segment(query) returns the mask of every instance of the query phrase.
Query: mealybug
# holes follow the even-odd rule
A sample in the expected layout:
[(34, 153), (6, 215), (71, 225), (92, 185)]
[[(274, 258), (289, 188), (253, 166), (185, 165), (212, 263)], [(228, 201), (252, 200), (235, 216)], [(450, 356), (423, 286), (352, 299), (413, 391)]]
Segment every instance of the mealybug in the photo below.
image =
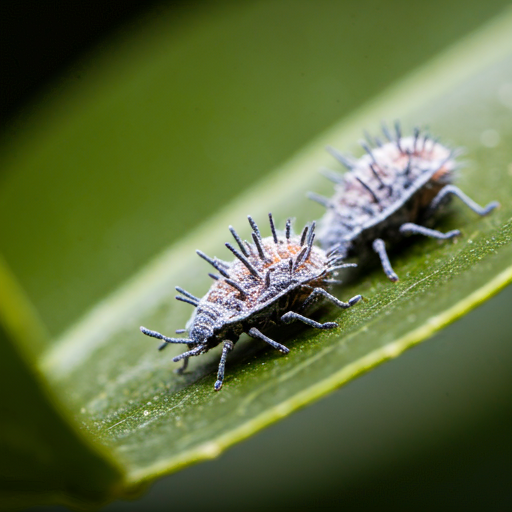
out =
[(359, 294), (344, 304), (327, 291), (332, 284), (339, 282), (334, 277), (338, 269), (354, 265), (341, 263), (342, 258), (337, 255), (328, 258), (323, 250), (313, 245), (315, 223), (305, 227), (300, 236), (294, 236), (291, 231), (291, 220), (286, 221), (285, 233), (277, 233), (271, 213), (269, 216), (272, 237), (262, 238), (258, 227), (252, 218), (248, 217), (251, 226), (253, 243), (243, 242), (233, 227), (229, 227), (238, 248), (228, 243), (224, 244), (236, 258), (229, 262), (210, 257), (198, 250), (197, 254), (215, 268), (219, 274), (208, 274), (215, 280), (205, 297), (198, 298), (179, 287), (175, 287), (181, 295), (175, 298), (188, 303), (196, 308), (185, 329), (178, 329), (176, 333), (188, 333), (188, 338), (169, 338), (157, 332), (141, 327), (142, 333), (163, 341), (160, 350), (170, 343), (186, 344), (189, 350), (173, 358), (173, 362), (184, 361), (178, 372), (184, 372), (190, 357), (203, 354), (223, 342), (215, 390), (222, 389), (227, 355), (233, 348), (240, 335), (245, 332), (250, 336), (264, 341), (285, 355), (289, 352), (288, 348), (266, 336), (265, 331), (279, 323), (289, 324), (294, 321), (300, 321), (307, 325), (320, 329), (331, 329), (338, 326), (335, 322), (320, 323), (302, 315), (320, 299), (329, 301), (341, 308), (347, 308), (355, 304), (362, 298)]
[(412, 136), (402, 137), (400, 125), (396, 122), (394, 135), (383, 125), (383, 132), (388, 142), (384, 143), (377, 138), (373, 140), (366, 134), (367, 142), (360, 142), (366, 154), (357, 160), (343, 155), (331, 147), (328, 151), (349, 170), (343, 175), (330, 171), (323, 172), (325, 176), (335, 183), (335, 195), (330, 199), (310, 192), (309, 197), (326, 207), (327, 211), (321, 222), (319, 233), (320, 242), (329, 255), (366, 257), (371, 247), (378, 255), (385, 273), (391, 281), (397, 281), (398, 277), (392, 268), (387, 254), (384, 240), (395, 243), (405, 235), (419, 234), (439, 239), (450, 239), (460, 234), (459, 229), (444, 233), (424, 226), (438, 208), (448, 202), (452, 196), (456, 196), (478, 215), (487, 215), (500, 204), (494, 201), (482, 208), (451, 183), (457, 166), (455, 159), (456, 151), (448, 149), (416, 128)]

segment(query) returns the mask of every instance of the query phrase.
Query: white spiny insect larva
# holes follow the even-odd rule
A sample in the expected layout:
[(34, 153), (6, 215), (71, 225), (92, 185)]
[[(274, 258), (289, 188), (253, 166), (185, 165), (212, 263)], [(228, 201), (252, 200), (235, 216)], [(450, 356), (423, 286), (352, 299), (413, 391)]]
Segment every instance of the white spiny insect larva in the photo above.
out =
[(343, 155), (333, 148), (328, 148), (329, 152), (350, 171), (343, 175), (330, 171), (323, 172), (325, 176), (335, 183), (335, 195), (330, 199), (311, 192), (309, 197), (326, 207), (327, 211), (320, 223), (319, 237), (322, 247), (328, 252), (328, 256), (338, 255), (344, 258), (354, 256), (365, 259), (372, 248), (378, 255), (384, 271), (391, 281), (396, 282), (398, 278), (389, 261), (384, 240), (394, 243), (406, 235), (418, 234), (439, 239), (449, 239), (461, 234), (458, 229), (444, 233), (425, 226), (439, 207), (448, 203), (452, 196), (456, 196), (477, 214), (483, 216), (488, 214), (500, 204), (494, 200), (482, 208), (452, 183), (457, 164), (455, 159), (457, 151), (449, 149), (415, 128), (412, 136), (402, 137), (400, 125), (397, 121), (394, 136), (383, 124), (383, 132), (388, 141), (384, 143), (377, 138), (373, 140), (366, 134), (367, 142), (360, 142), (366, 154), (357, 160)]
[(141, 333), (164, 341), (158, 349), (162, 349), (170, 343), (186, 344), (189, 350), (173, 358), (173, 362), (184, 361), (179, 373), (186, 369), (190, 357), (203, 354), (223, 342), (223, 347), (214, 389), (219, 391), (223, 384), (227, 354), (232, 350), (240, 335), (244, 332), (267, 343), (284, 354), (290, 352), (288, 348), (266, 336), (264, 332), (280, 323), (288, 324), (295, 321), (300, 321), (309, 326), (321, 329), (331, 329), (338, 326), (335, 322), (320, 323), (302, 315), (307, 311), (311, 311), (318, 300), (327, 300), (341, 308), (348, 308), (359, 302), (362, 296), (358, 295), (344, 303), (327, 292), (331, 285), (339, 282), (334, 278), (338, 269), (355, 265), (342, 263), (339, 255), (328, 257), (323, 250), (313, 245), (315, 234), (315, 223), (305, 227), (299, 237), (292, 234), (290, 218), (286, 223), (285, 233), (277, 232), (271, 214), (268, 215), (273, 236), (262, 238), (258, 227), (252, 218), (248, 217), (251, 226), (253, 243), (243, 242), (233, 227), (229, 228), (236, 242), (238, 249), (229, 243), (224, 244), (235, 256), (234, 262), (228, 262), (209, 257), (198, 250), (197, 254), (213, 266), (219, 274), (209, 274), (215, 281), (205, 296), (199, 299), (178, 286), (177, 291), (182, 294), (177, 299), (190, 304), (196, 308), (185, 329), (176, 330), (177, 334), (188, 333), (188, 338), (169, 338), (157, 332), (141, 327)]

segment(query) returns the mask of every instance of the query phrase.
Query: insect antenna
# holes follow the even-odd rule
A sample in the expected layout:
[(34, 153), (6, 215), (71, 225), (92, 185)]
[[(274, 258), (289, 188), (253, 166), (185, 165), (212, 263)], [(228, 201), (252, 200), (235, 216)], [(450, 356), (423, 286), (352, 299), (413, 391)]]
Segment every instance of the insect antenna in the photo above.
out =
[(215, 280), (219, 280), (220, 277), (217, 275), (212, 273), (208, 273), (208, 276)]
[(231, 233), (238, 245), (243, 254), (248, 257), (250, 255), (249, 254), (240, 237), (236, 231), (232, 226), (228, 226)]
[(239, 291), (241, 296), (242, 300), (245, 300), (247, 297), (247, 293), (238, 283), (233, 280), (229, 279), (226, 279), (225, 282), (234, 288), (238, 291)]
[(153, 331), (141, 326), (140, 331), (147, 336), (162, 340), (166, 343), (179, 344), (196, 344), (196, 341), (192, 339), (182, 338), (171, 338), (167, 337), (156, 331)]
[(308, 192), (307, 195), (308, 198), (318, 203), (323, 206), (327, 209), (333, 208), (334, 206), (330, 199), (314, 192)]
[(262, 278), (260, 274), (259, 273), (249, 261), (238, 251), (230, 244), (226, 241), (225, 245), (246, 267), (250, 272), (252, 274), (256, 277), (261, 280)]
[(213, 266), (220, 274), (226, 278), (227, 278), (231, 277), (229, 275), (218, 261), (211, 258), (201, 251), (196, 249), (196, 253), (202, 258)]
[(177, 334), (181, 334), (186, 332), (186, 329), (178, 329), (174, 332)]
[(321, 174), (330, 181), (336, 184), (340, 184), (343, 183), (344, 179), (342, 175), (336, 172), (326, 168), (321, 168), (319, 171), (320, 175)]
[(291, 240), (290, 239), (291, 233), (291, 220), (289, 217), (286, 222), (285, 231), (285, 233), (287, 241)]
[(373, 190), (360, 178), (356, 176), (355, 175), (356, 180), (358, 180), (361, 185), (370, 193), (375, 203), (379, 203), (379, 199)]
[(261, 234), (258, 227), (256, 223), (252, 218), (251, 216), (248, 216), (248, 220), (253, 230), (257, 237), (261, 240)]
[(348, 158), (344, 156), (344, 155), (334, 148), (330, 146), (326, 147), (327, 152), (337, 160), (344, 166), (349, 170), (352, 170), (355, 166), (353, 162)]
[(272, 234), (273, 238), (275, 244), (278, 244), (278, 240), (275, 226), (272, 214), (269, 212), (268, 216)]

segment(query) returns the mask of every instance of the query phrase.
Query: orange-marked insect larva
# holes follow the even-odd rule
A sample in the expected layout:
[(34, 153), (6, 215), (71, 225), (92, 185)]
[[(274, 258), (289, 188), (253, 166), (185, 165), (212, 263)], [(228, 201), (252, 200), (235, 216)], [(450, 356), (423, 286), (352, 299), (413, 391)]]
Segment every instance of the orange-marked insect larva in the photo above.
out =
[(210, 257), (198, 250), (198, 255), (212, 265), (218, 273), (209, 274), (215, 281), (204, 297), (198, 298), (179, 287), (175, 287), (181, 295), (175, 298), (194, 306), (195, 310), (186, 327), (178, 330), (178, 334), (187, 333), (185, 338), (169, 338), (157, 332), (141, 327), (142, 333), (165, 342), (158, 348), (162, 349), (169, 344), (186, 344), (188, 350), (172, 359), (176, 362), (183, 360), (182, 373), (186, 368), (190, 357), (201, 355), (222, 343), (223, 347), (214, 389), (219, 391), (223, 385), (226, 359), (242, 333), (263, 341), (284, 354), (289, 352), (288, 348), (267, 336), (268, 330), (279, 324), (287, 324), (297, 321), (318, 329), (331, 329), (338, 326), (335, 322), (320, 323), (304, 315), (312, 310), (318, 301), (328, 301), (341, 308), (350, 308), (362, 298), (359, 294), (345, 303), (330, 294), (329, 288), (338, 282), (335, 278), (338, 269), (355, 265), (342, 263), (342, 257), (335, 255), (328, 257), (324, 250), (313, 245), (315, 234), (315, 223), (305, 226), (300, 236), (292, 235), (291, 220), (287, 220), (284, 232), (277, 232), (271, 213), (269, 216), (272, 236), (263, 238), (253, 218), (248, 217), (252, 230), (252, 243), (242, 240), (233, 227), (229, 228), (236, 244), (226, 243), (226, 248), (236, 257), (231, 263)]
[(330, 171), (324, 173), (335, 185), (335, 193), (330, 199), (310, 192), (309, 197), (326, 207), (327, 211), (320, 222), (319, 237), (322, 247), (331, 255), (337, 255), (343, 258), (354, 256), (365, 260), (373, 250), (379, 257), (384, 271), (391, 281), (397, 281), (398, 277), (391, 266), (386, 250), (386, 242), (393, 243), (408, 235), (418, 234), (439, 239), (449, 239), (460, 235), (459, 229), (444, 233), (430, 227), (434, 213), (454, 196), (458, 198), (477, 214), (483, 216), (488, 214), (500, 204), (494, 200), (482, 208), (452, 183), (458, 165), (456, 159), (457, 151), (446, 147), (416, 128), (411, 136), (403, 137), (399, 123), (395, 123), (394, 135), (383, 125), (386, 142), (367, 136), (368, 142), (360, 143), (367, 154), (358, 159), (343, 155), (333, 148), (329, 148), (330, 153), (349, 170), (343, 175)]

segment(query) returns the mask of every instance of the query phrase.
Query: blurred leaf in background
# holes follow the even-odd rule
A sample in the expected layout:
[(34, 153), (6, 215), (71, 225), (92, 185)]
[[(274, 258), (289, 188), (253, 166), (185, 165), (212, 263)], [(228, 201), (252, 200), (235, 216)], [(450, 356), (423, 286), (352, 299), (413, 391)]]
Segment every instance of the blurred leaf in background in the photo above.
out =
[[(437, 312), (441, 312), (506, 269), (510, 186), (503, 174), (509, 161), (510, 111), (506, 103), (506, 86), (512, 79), (503, 41), (488, 28), (485, 36), (459, 48), (347, 120), (303, 152), (280, 173), (274, 173), (194, 234), (197, 226), (333, 122), (342, 119), (400, 77), (499, 12), (505, 2), (472, 3), (462, 2), (288, 2), (221, 3), (171, 11), (160, 9), (127, 37), (126, 30), (90, 59), (81, 61), (4, 135), (0, 160), (0, 250), (49, 330), (49, 341), (36, 342), (7, 333), (6, 337), (18, 344), (19, 354), (11, 356), (29, 367), (38, 359), (38, 370), (21, 371), (11, 379), (51, 381), (46, 408), (51, 415), (52, 399), (75, 411), (75, 420), (67, 422), (64, 413), (54, 421), (73, 435), (75, 421), (84, 422), (84, 434), (102, 441), (124, 468), (106, 458), (89, 464), (91, 474), (110, 474), (113, 482), (94, 494), (73, 487), (74, 473), (53, 478), (53, 488), (27, 489), (25, 504), (54, 500), (60, 488), (62, 501), (108, 499), (124, 493), (122, 480), (131, 485), (171, 468), (162, 449), (187, 451), (202, 439), (187, 438), (188, 426), (200, 433), (201, 406), (213, 407), (208, 390), (214, 362), (199, 362), (182, 382), (170, 374), (169, 358), (152, 352), (132, 331), (143, 314), (169, 331), (187, 312), (169, 304), (170, 285), (178, 273), (199, 291), (206, 283), (196, 276), (192, 245), (204, 241), (204, 247), (221, 247), (226, 224), (241, 222), (244, 214), (275, 210), (281, 219), (292, 213), (299, 221), (320, 216), (320, 210), (306, 204), (302, 194), (309, 187), (328, 189), (315, 176), (316, 167), (329, 162), (320, 147), (328, 142), (348, 150), (363, 128), (374, 128), (381, 117), (400, 116), (408, 123), (428, 123), (452, 143), (469, 147), (472, 165), (460, 184), (478, 200), (501, 199), (504, 207), (493, 219), (473, 219), (460, 208), (443, 226), (463, 225), (465, 238), (458, 246), (422, 242), (397, 255), (397, 268), (409, 273), (401, 288), (393, 288), (375, 273), (351, 285), (372, 297), (371, 305), (343, 318), (345, 335), (357, 334), (360, 326), (376, 316), (373, 332), (386, 333), (375, 346), (362, 330), (352, 358), (404, 336)], [(250, 400), (252, 383), (269, 379), (266, 393), (277, 402), (335, 370), (324, 367), (282, 389), (284, 396), (274, 396), (274, 378), (310, 358), (314, 347), (345, 347), (344, 343), (307, 332), (293, 343), (297, 349), (308, 338), (308, 350), (297, 350), (289, 363), (259, 349), (247, 349), (233, 359), (231, 392), (247, 399), (244, 414), (255, 415), (270, 406), (259, 392)], [(146, 268), (146, 284), (136, 277), (102, 305), (99, 301), (166, 247), (183, 238), (167, 256)], [(399, 298), (426, 271), (438, 273), (436, 280), (417, 287), (408, 307)], [(109, 342), (92, 353), (88, 344), (108, 327)], [(215, 396), (216, 415), (226, 417), (228, 393)], [(204, 440), (226, 427), (209, 420), (203, 428)], [(163, 414), (174, 405), (187, 408), (188, 416), (172, 413), (173, 424)], [(210, 457), (245, 434), (211, 446)], [(342, 382), (283, 409), (283, 415)], [(492, 148), (483, 132), (497, 134), (502, 141)], [(147, 408), (149, 395), (172, 401)], [(281, 193), (284, 176), (295, 176), (292, 187)], [(74, 327), (73, 323), (94, 305), (93, 314)], [(146, 295), (155, 282), (161, 282), (152, 300)], [(252, 356), (272, 367), (255, 369)], [(429, 308), (445, 288), (437, 311)], [(138, 421), (145, 411), (153, 415), (150, 422)], [(115, 312), (125, 314), (121, 330)], [(111, 430), (117, 421), (126, 422), (121, 430)], [(448, 285), (458, 275), (472, 277)], [(232, 410), (237, 414), (237, 401), (230, 395)], [(159, 275), (170, 261), (177, 266)], [(398, 319), (409, 321), (394, 332)], [(423, 259), (427, 244), (433, 259)], [(442, 325), (427, 327), (427, 335)], [(91, 318), (101, 320), (91, 329)], [(159, 470), (157, 453), (164, 462)], [(177, 465), (191, 462), (190, 455)]]

